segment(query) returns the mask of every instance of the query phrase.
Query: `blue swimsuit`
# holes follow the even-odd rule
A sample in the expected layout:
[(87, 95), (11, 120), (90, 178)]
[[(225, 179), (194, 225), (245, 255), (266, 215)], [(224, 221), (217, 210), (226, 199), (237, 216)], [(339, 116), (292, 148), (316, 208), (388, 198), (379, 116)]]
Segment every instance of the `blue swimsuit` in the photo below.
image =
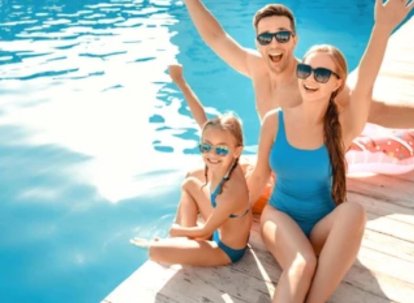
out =
[[(213, 234), (213, 241), (217, 243), (218, 247), (226, 253), (233, 263), (234, 263), (240, 260), (243, 256), (247, 248), (247, 245), (245, 248), (241, 249), (234, 249), (228, 246), (221, 241), (220, 238), (218, 231), (216, 230)], [(211, 194), (210, 199), (212, 207), (215, 208), (216, 206), (216, 198), (221, 191), (223, 185), (225, 181), (224, 177), (216, 188)], [(241, 215), (237, 215), (231, 214), (230, 213), (229, 218), (239, 218), (245, 215), (249, 212), (249, 208)]]
[(331, 194), (332, 177), (330, 160), (328, 151), (325, 145), (317, 149), (309, 150), (296, 148), (290, 145), (286, 136), (283, 115), (283, 111), (278, 111), (279, 122), (278, 133), (275, 141), (271, 149), (269, 160), (270, 166), (277, 176), (277, 180), (270, 199), (269, 204), (278, 210), (287, 214), (298, 224), (305, 234), (309, 237), (311, 231), (317, 222), (333, 210), (336, 207)]

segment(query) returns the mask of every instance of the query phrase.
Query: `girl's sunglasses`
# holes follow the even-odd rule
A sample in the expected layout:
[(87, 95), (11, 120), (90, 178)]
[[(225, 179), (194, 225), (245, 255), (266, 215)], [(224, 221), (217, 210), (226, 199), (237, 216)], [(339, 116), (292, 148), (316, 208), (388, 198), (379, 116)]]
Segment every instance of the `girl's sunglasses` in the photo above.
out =
[(290, 31), (286, 30), (277, 32), (274, 33), (266, 32), (259, 34), (256, 38), (259, 44), (262, 45), (266, 45), (270, 44), (273, 38), (274, 37), (278, 43), (287, 43), (293, 35), (295, 34)]
[(303, 80), (307, 78), (313, 73), (315, 81), (319, 82), (320, 83), (324, 83), (328, 82), (332, 74), (338, 78), (339, 80), (340, 76), (338, 74), (328, 69), (320, 67), (314, 69), (309, 65), (301, 63), (299, 63), (296, 70), (296, 74), (298, 78)]
[(200, 143), (199, 145), (199, 149), (201, 153), (207, 153), (211, 151), (212, 150), (214, 150), (216, 155), (221, 156), (227, 156), (229, 153), (230, 152), (228, 147), (224, 145), (220, 145), (214, 146), (208, 143)]

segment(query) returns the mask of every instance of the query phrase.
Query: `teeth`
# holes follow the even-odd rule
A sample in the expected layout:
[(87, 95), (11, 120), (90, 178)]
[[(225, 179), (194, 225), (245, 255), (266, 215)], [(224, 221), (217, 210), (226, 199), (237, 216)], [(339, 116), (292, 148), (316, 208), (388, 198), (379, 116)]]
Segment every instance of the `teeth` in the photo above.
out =
[(308, 86), (304, 84), (304, 88), (307, 90), (310, 90), (315, 91), (319, 88), (315, 87)]
[(274, 56), (278, 56), (282, 55), (282, 52), (269, 52), (269, 55)]
[(281, 53), (276, 53), (272, 52), (274, 53), (269, 53), (269, 55), (270, 59), (274, 62), (279, 62), (281, 59), (283, 54)]
[(221, 161), (217, 160), (208, 159), (208, 163), (209, 162), (212, 164), (217, 164)]

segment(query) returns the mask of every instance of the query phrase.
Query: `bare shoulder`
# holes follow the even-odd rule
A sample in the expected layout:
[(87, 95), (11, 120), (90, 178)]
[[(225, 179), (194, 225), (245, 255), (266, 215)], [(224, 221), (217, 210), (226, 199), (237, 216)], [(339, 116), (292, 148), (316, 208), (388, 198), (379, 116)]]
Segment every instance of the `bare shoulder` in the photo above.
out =
[(222, 201), (226, 201), (226, 203), (230, 203), (231, 201), (235, 201), (239, 205), (241, 200), (248, 200), (248, 196), (249, 198), (247, 183), (243, 171), (240, 166), (235, 169), (230, 178), (224, 185), (222, 194), (218, 196)]
[(263, 119), (262, 130), (262, 132), (266, 130), (274, 129), (275, 131), (278, 127), (279, 119), (279, 113), (281, 110), (281, 108), (277, 108), (271, 110), (266, 113)]
[(352, 90), (351, 86), (347, 83), (344, 87), (344, 88), (338, 95), (335, 99), (337, 104), (339, 113), (343, 112), (349, 105), (352, 92)]
[(256, 50), (252, 49), (247, 49), (247, 63), (249, 71), (252, 76), (256, 75), (266, 70), (266, 67), (264, 63), (262, 55)]

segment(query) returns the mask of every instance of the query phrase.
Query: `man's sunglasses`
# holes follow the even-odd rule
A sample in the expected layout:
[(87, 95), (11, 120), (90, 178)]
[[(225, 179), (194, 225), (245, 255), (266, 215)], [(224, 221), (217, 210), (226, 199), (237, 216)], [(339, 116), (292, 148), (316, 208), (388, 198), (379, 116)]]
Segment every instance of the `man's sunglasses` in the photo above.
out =
[(309, 65), (301, 63), (299, 63), (296, 70), (296, 74), (298, 78), (303, 80), (307, 78), (313, 73), (315, 81), (319, 82), (320, 83), (324, 83), (328, 82), (332, 74), (338, 78), (339, 80), (340, 76), (338, 74), (326, 68), (319, 67), (314, 69)]
[(220, 145), (214, 146), (208, 143), (200, 143), (199, 145), (199, 149), (201, 153), (207, 153), (211, 151), (212, 150), (214, 150), (216, 155), (221, 156), (227, 156), (229, 153), (230, 152), (228, 147), (224, 145)]
[(294, 34), (293, 32), (286, 30), (282, 30), (284, 31), (280, 31), (273, 33), (269, 32), (265, 32), (260, 34), (256, 37), (257, 40), (260, 45), (266, 45), (270, 44), (273, 38), (274, 37), (278, 43), (287, 43)]

